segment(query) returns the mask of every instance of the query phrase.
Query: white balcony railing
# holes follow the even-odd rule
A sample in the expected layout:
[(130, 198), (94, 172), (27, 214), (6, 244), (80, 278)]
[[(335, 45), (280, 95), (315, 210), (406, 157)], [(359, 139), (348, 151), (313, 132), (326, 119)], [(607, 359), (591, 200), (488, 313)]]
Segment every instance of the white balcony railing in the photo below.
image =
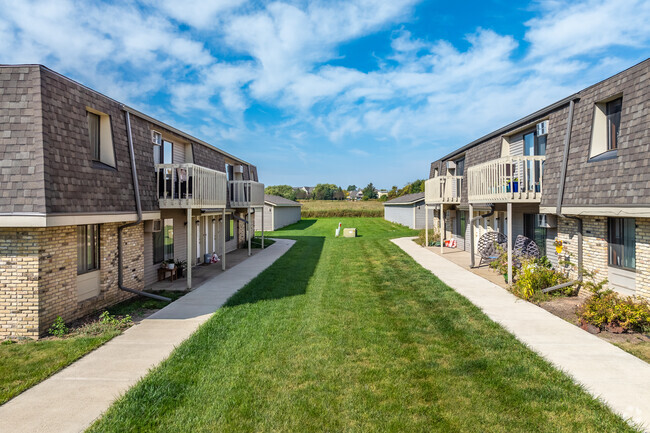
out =
[(468, 192), (468, 201), (480, 203), (503, 202), (540, 202), (543, 190), (542, 182), (545, 156), (507, 156), (468, 168), (467, 172)]
[(155, 167), (157, 175), (157, 188), (160, 208), (226, 208), (226, 191), (227, 179), (225, 173), (193, 164), (159, 164)]
[(236, 208), (260, 207), (264, 206), (264, 184), (253, 181), (228, 181), (228, 196), (230, 200), (230, 208)]
[(461, 200), (462, 180), (463, 180), (462, 176), (439, 176), (429, 179), (425, 183), (425, 204), (437, 204), (444, 203), (459, 204)]

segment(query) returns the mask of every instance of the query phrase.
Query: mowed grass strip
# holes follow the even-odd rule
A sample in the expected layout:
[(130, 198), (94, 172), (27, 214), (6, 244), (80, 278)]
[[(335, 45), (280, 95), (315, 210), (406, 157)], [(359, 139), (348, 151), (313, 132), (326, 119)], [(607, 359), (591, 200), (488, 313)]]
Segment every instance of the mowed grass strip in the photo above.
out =
[[(127, 393), (90, 430), (94, 432), (177, 431), (208, 432), (280, 431), (391, 432), (559, 432), (634, 431), (630, 426), (488, 318), (466, 300), (421, 267), (390, 242), (389, 238), (414, 235), (413, 231), (377, 218), (341, 219), (306, 220), (272, 234), (298, 240), (290, 251), (238, 293), (160, 366)], [(359, 229), (359, 238), (333, 238), (337, 222)]]

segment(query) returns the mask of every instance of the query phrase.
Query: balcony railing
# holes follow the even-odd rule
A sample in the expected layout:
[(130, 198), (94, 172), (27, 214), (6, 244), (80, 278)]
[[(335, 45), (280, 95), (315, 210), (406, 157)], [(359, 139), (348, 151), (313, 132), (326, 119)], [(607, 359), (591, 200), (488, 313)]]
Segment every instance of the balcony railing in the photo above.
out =
[(228, 181), (228, 196), (230, 200), (230, 208), (236, 208), (260, 207), (264, 206), (264, 184), (253, 181)]
[(462, 176), (439, 176), (429, 179), (425, 183), (425, 204), (437, 204), (444, 203), (459, 204), (461, 199), (462, 181), (463, 180)]
[(489, 203), (494, 202), (540, 202), (543, 190), (542, 182), (545, 156), (508, 156), (471, 167), (467, 169), (468, 197), (469, 202)]
[(155, 167), (157, 175), (157, 188), (160, 208), (226, 208), (226, 188), (227, 182), (225, 173), (193, 164), (159, 164)]

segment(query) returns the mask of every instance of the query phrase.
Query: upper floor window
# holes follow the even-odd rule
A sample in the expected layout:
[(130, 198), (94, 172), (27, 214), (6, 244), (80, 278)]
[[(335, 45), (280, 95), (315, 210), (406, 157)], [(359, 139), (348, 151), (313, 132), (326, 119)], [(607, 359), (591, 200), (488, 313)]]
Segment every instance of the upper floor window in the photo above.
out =
[(608, 218), (608, 262), (610, 266), (632, 269), (636, 268), (635, 251), (636, 244), (635, 239), (635, 218)]
[(82, 274), (88, 272), (99, 269), (99, 224), (93, 224), (91, 225), (83, 225), (77, 226), (77, 252), (78, 274)]
[(598, 160), (612, 157), (616, 157), (616, 152), (620, 143), (620, 128), (622, 108), (622, 97), (618, 96), (596, 103), (594, 109), (594, 115), (592, 125), (591, 142), (589, 158), (594, 158), (602, 155)]
[(114, 168), (116, 167), (111, 126), (110, 116), (94, 110), (87, 110), (87, 117), (89, 140), (93, 160), (97, 161)]
[(465, 158), (463, 157), (455, 161), (456, 166), (455, 173), (454, 175), (457, 176), (462, 177), (464, 174)]
[(606, 104), (607, 128), (607, 150), (613, 150), (618, 148), (618, 142), (620, 126), (622, 102), (622, 98), (618, 98), (612, 101), (611, 101)]

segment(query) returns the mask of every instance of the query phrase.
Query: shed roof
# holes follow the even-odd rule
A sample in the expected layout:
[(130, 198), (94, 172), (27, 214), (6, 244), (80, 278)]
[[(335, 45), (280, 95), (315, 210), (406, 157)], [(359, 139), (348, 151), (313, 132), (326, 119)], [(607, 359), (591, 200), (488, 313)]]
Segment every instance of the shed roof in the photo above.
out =
[(293, 206), (302, 206), (302, 204), (298, 202), (290, 200), (280, 196), (272, 195), (265, 194), (264, 198), (265, 204), (268, 204), (272, 206), (292, 207)]
[(388, 201), (383, 204), (385, 205), (398, 205), (413, 204), (424, 200), (424, 192), (418, 192), (420, 193), (407, 194)]

